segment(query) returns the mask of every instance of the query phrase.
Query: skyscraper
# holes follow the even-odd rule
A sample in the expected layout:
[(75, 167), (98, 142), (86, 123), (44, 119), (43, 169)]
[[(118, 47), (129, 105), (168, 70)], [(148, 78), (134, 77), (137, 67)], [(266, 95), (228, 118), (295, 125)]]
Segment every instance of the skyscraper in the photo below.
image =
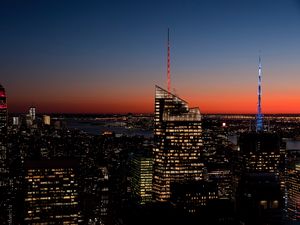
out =
[(153, 170), (153, 159), (151, 155), (150, 155), (148, 151), (145, 150), (140, 152), (133, 155), (132, 162), (131, 170), (132, 174), (132, 183), (131, 185), (133, 197), (139, 204), (144, 204), (152, 201), (152, 182), (153, 176), (152, 178)]
[(76, 178), (75, 168), (78, 166), (75, 160), (38, 160), (36, 161), (27, 161), (25, 164), (25, 216), (24, 220), (25, 224), (78, 224), (79, 219), (78, 200), (78, 184)]
[(202, 141), (202, 137), (201, 116), (199, 108), (189, 108), (188, 103), (177, 96), (157, 86), (155, 87), (155, 105), (154, 128), (154, 146), (153, 150), (154, 162), (153, 187), (154, 197), (156, 201), (164, 202), (169, 200), (171, 195), (170, 188), (173, 183), (177, 183), (194, 180), (203, 180), (203, 164), (200, 160), (201, 151), (203, 146)]
[(294, 221), (296, 225), (297, 224), (298, 224), (300, 220), (300, 186), (299, 182), (300, 178), (300, 163), (298, 162), (293, 165), (294, 166), (289, 166), (288, 170), (287, 171), (287, 214), (290, 221)]
[(5, 91), (4, 87), (0, 84), (0, 129), (6, 126), (7, 124), (7, 100)]
[(33, 122), (34, 120), (35, 122), (36, 116), (36, 107), (35, 106), (31, 106), (29, 109), (29, 114)]
[(261, 133), (252, 132), (248, 133), (242, 133), (239, 139), (240, 153), (240, 168), (242, 173), (269, 173), (274, 175), (279, 176), (280, 149), (280, 138), (277, 134), (264, 132), (265, 133)]

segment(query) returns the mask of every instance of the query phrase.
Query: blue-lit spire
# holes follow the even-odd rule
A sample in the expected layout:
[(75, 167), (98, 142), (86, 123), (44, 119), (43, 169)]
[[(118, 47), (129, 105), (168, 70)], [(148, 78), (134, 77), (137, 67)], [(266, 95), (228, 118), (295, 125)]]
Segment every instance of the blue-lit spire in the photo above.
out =
[(262, 74), (261, 57), (259, 54), (259, 59), (258, 76), (258, 100), (256, 122), (256, 131), (259, 132), (263, 131), (263, 116), (261, 110), (261, 100), (262, 92), (261, 88)]

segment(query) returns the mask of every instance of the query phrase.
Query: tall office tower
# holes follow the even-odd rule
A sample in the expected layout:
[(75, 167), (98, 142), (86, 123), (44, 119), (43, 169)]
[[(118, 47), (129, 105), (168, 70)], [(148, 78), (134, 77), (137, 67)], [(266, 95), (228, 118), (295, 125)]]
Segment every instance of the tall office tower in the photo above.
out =
[(36, 118), (36, 107), (32, 106), (29, 108), (29, 114), (33, 122)]
[(240, 178), (237, 190), (237, 208), (241, 223), (246, 224), (280, 224), (280, 220), (282, 215), (283, 205), (281, 189), (279, 176), (280, 172), (280, 138), (277, 134), (262, 132), (243, 133), (239, 140), (240, 149), (239, 164), (239, 176)]
[(20, 121), (19, 117), (15, 116), (13, 118), (13, 126), (19, 126), (20, 123), (18, 122)]
[(153, 152), (154, 160), (153, 189), (155, 201), (164, 202), (169, 200), (171, 195), (170, 188), (173, 183), (178, 183), (193, 180), (203, 180), (203, 171), (204, 164), (200, 161), (200, 157), (203, 146), (202, 141), (202, 137), (201, 116), (199, 108), (189, 108), (188, 103), (177, 96), (157, 86), (155, 87), (155, 105), (154, 128), (154, 145)]
[(277, 134), (271, 133), (260, 133), (252, 132), (250, 133), (245, 133), (241, 135), (239, 140), (240, 152), (240, 168), (242, 173), (271, 173), (277, 176), (279, 175), (280, 155), (280, 138)]
[(76, 161), (70, 160), (40, 160), (36, 161), (27, 161), (25, 164), (25, 205), (24, 220), (25, 224), (78, 224), (79, 219), (78, 200), (78, 185), (76, 179), (76, 174), (75, 169), (77, 165)]
[(81, 207), (84, 219), (89, 224), (110, 224), (110, 216), (111, 211), (109, 205), (110, 207), (110, 194), (109, 185), (110, 183), (109, 178), (109, 174), (108, 170), (106, 166), (100, 166), (98, 167), (93, 167), (90, 169), (85, 171), (83, 175), (83, 179), (81, 179), (81, 185), (84, 190), (84, 194), (82, 195), (81, 202)]
[(152, 182), (153, 176), (152, 178), (153, 172), (153, 157), (148, 153), (150, 152), (145, 150), (145, 151), (140, 152), (133, 155), (131, 165), (131, 172), (132, 176), (131, 181), (131, 186), (133, 197), (139, 204), (144, 204), (148, 203), (152, 201)]
[(8, 115), (7, 104), (7, 100), (5, 91), (4, 87), (0, 84), (0, 129), (6, 126), (7, 125)]
[(7, 153), (8, 146), (7, 141), (7, 135), (5, 132), (1, 133), (0, 131), (0, 218), (1, 224), (13, 224), (14, 220), (14, 218), (12, 218), (11, 209), (11, 200), (12, 194), (11, 196), (12, 190), (10, 184), (10, 178)]
[(286, 140), (285, 171), (285, 206), (286, 216), (289, 224), (299, 224), (300, 220), (300, 141), (296, 139)]
[(294, 163), (294, 165), (289, 165), (289, 167), (287, 170), (287, 211), (287, 215), (290, 222), (290, 224), (299, 224), (300, 220), (300, 169), (300, 163), (298, 162), (299, 163)]
[(256, 122), (256, 131), (258, 132), (262, 132), (263, 130), (263, 117), (261, 109), (261, 100), (262, 92), (261, 88), (262, 74), (261, 57), (259, 55), (259, 59), (258, 76), (258, 100)]

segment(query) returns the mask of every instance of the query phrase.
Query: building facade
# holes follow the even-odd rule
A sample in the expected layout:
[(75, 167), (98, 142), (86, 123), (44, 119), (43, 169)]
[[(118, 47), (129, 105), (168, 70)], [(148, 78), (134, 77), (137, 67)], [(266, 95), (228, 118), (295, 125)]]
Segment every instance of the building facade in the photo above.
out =
[(153, 157), (145, 151), (139, 154), (137, 153), (133, 156), (131, 164), (131, 188), (133, 196), (137, 203), (141, 204), (145, 204), (151, 202), (152, 200), (152, 195), (153, 163)]
[(76, 161), (70, 160), (40, 160), (36, 161), (29, 161), (25, 163), (25, 205), (24, 220), (25, 224), (78, 224), (79, 219), (78, 200), (78, 184), (76, 180), (76, 174), (75, 169), (77, 164)]
[(188, 103), (177, 96), (170, 93), (156, 85), (155, 94), (155, 105), (154, 128), (154, 143), (153, 154), (154, 158), (153, 191), (155, 200), (161, 202), (169, 201), (171, 194), (171, 187), (172, 183), (184, 182), (191, 180), (202, 180), (204, 176), (203, 173), (204, 164), (201, 162), (200, 157), (203, 146), (202, 141), (202, 137), (201, 116), (199, 108), (189, 108)]

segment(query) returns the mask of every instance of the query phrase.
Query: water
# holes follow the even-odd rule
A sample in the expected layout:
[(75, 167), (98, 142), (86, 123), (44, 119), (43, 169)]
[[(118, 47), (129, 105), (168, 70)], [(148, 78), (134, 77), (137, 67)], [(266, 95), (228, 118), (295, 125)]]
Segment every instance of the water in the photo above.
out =
[(153, 137), (153, 131), (151, 130), (147, 130), (135, 128), (127, 128), (124, 126), (118, 125), (116, 122), (115, 124), (110, 121), (104, 121), (98, 122), (94, 120), (88, 119), (83, 119), (79, 120), (73, 119), (66, 119), (65, 121), (68, 129), (78, 129), (92, 135), (101, 135), (103, 132), (108, 131), (114, 132), (116, 134), (120, 134), (128, 136), (143, 136), (147, 138)]

